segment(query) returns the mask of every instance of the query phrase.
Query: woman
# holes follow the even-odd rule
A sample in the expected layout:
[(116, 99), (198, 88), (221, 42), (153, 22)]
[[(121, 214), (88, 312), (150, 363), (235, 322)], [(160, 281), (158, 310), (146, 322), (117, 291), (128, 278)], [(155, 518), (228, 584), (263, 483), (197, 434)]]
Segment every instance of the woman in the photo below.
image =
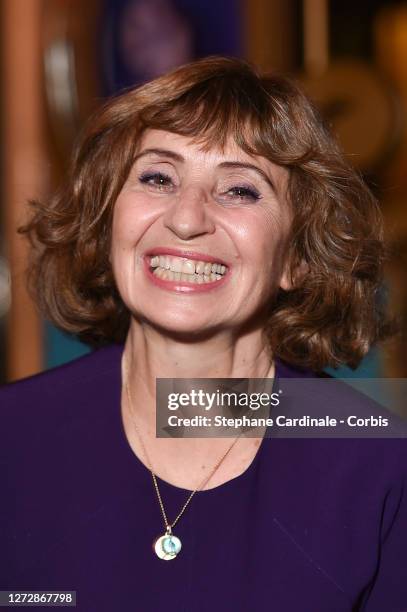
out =
[(355, 611), (382, 612), (407, 610), (406, 565), (405, 441), (399, 440), (278, 439), (248, 438), (155, 438), (155, 378), (310, 378), (327, 365), (356, 364), (385, 331), (375, 304), (383, 257), (381, 219), (373, 196), (347, 163), (305, 96), (284, 77), (260, 77), (251, 67), (236, 59), (210, 58), (186, 66), (111, 101), (90, 122), (78, 146), (67, 186), (48, 204), (36, 203), (32, 220), (24, 229), (34, 245), (30, 283), (44, 312), (58, 326), (99, 349), (74, 362), (8, 386), (0, 394), (5, 429), (1, 551), (1, 590), (76, 590), (79, 610), (197, 610)]

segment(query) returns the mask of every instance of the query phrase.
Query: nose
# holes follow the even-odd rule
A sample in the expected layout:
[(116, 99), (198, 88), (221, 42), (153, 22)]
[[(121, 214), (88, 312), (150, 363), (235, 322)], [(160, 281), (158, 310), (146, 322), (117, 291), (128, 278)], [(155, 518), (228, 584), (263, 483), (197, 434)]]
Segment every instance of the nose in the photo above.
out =
[(213, 233), (215, 229), (215, 224), (211, 214), (209, 203), (209, 199), (204, 189), (196, 187), (184, 188), (184, 189), (174, 196), (174, 200), (169, 206), (164, 215), (163, 220), (164, 226), (168, 228), (180, 238), (186, 240), (207, 233)]

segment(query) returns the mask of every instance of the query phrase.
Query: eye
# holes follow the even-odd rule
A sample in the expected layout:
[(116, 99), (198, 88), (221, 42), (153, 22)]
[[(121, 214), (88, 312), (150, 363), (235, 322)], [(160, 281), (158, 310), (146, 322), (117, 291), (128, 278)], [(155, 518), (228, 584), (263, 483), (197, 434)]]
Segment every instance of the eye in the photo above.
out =
[(244, 186), (235, 186), (223, 193), (223, 195), (239, 201), (249, 201), (253, 202), (259, 200), (261, 196), (259, 192), (253, 188)]
[(139, 178), (140, 183), (152, 186), (153, 187), (160, 191), (166, 191), (170, 190), (174, 185), (172, 179), (167, 175), (161, 172), (144, 172)]

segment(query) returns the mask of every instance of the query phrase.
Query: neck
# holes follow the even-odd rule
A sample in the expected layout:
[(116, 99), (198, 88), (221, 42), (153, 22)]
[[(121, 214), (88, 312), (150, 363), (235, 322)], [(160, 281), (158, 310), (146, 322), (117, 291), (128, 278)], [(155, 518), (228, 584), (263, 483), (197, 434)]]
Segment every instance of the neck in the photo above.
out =
[[(198, 438), (168, 439), (155, 437), (156, 401), (155, 394), (157, 378), (273, 378), (274, 366), (263, 344), (261, 333), (252, 331), (237, 338), (219, 334), (199, 342), (184, 342), (167, 337), (151, 328), (134, 321), (131, 326), (125, 345), (123, 374), (127, 375), (128, 387), (131, 397), (130, 403), (125, 389), (122, 398), (124, 426), (131, 446), (137, 456), (143, 455), (134, 426), (134, 413), (137, 418), (137, 423), (156, 473), (178, 486), (193, 489), (198, 485), (197, 476), (209, 466), (229, 448), (234, 440), (219, 438)], [(227, 460), (211, 479), (211, 487), (241, 473), (250, 463), (260, 444), (260, 439), (248, 438), (235, 445)]]
[(177, 339), (170, 337), (143, 323), (133, 320), (126, 340), (125, 351), (131, 382), (136, 378), (142, 378), (152, 391), (155, 387), (155, 377), (182, 378), (251, 378), (270, 377), (271, 360), (264, 343), (262, 329), (251, 330), (236, 336), (227, 331), (196, 341)]
[(144, 412), (154, 413), (156, 378), (272, 378), (274, 374), (274, 365), (265, 346), (261, 329), (251, 330), (238, 336), (232, 336), (226, 332), (195, 342), (187, 341), (171, 338), (142, 323), (132, 320), (124, 351), (128, 374), (128, 383), (131, 394), (138, 406), (145, 406)]

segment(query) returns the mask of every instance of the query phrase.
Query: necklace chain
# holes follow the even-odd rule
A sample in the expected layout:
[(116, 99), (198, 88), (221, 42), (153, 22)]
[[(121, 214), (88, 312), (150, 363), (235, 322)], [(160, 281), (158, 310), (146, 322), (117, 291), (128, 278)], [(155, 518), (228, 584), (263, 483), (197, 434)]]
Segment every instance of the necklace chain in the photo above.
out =
[(146, 461), (152, 476), (154, 486), (168, 535), (172, 533), (172, 529), (177, 523), (183, 514), (195, 494), (204, 487), (220, 466), (235, 445), (242, 433), (238, 436), (216, 464), (208, 476), (206, 476), (198, 487), (192, 491), (179, 513), (173, 522), (169, 523), (159, 489), (156, 477), (148, 454), (142, 438), (136, 421), (128, 382), (129, 380), (127, 364), (125, 358), (123, 359), (124, 373), (124, 385), (126, 390), (130, 415), (145, 456)]

